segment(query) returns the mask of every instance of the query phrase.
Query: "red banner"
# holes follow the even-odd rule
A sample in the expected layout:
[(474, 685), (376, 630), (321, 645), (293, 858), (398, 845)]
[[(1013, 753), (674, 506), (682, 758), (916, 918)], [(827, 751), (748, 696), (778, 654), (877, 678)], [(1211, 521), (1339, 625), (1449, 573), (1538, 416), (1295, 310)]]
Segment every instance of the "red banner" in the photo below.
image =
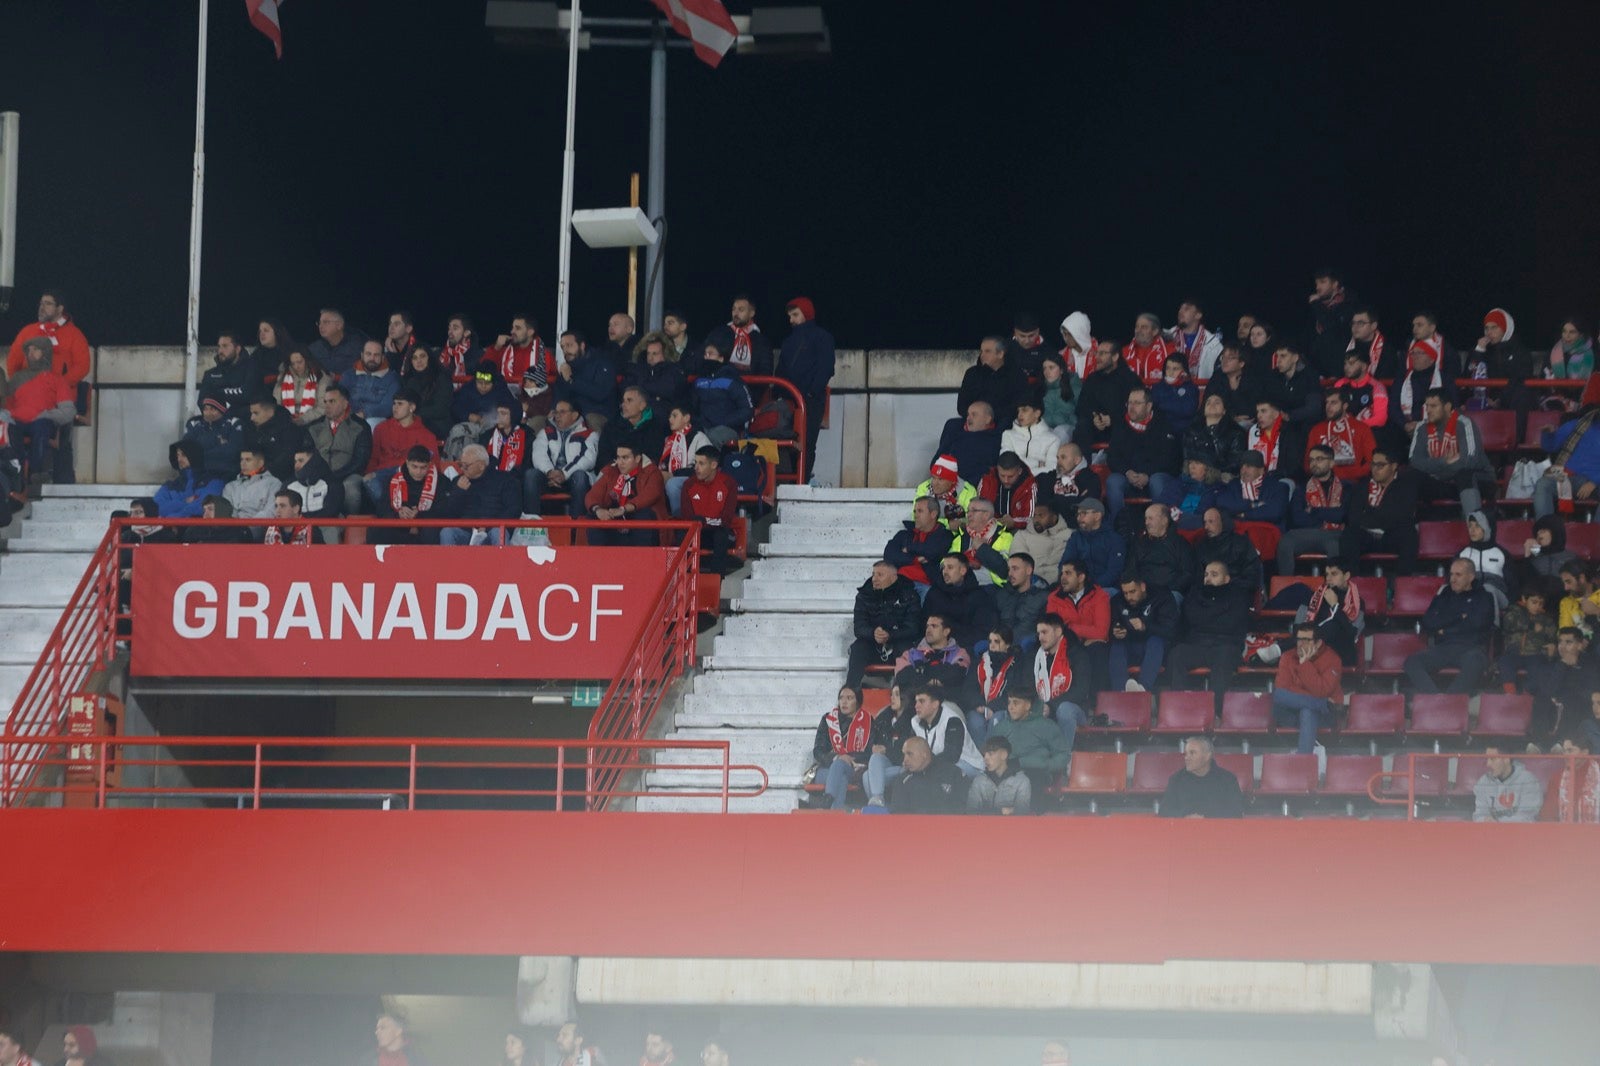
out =
[(225, 545), (154, 545), (137, 549), (134, 556), (132, 670), (133, 675), (201, 677), (551, 679), (612, 678), (620, 667), (640, 626), (667, 584), (670, 550), (661, 548), (365, 546), (270, 547)]

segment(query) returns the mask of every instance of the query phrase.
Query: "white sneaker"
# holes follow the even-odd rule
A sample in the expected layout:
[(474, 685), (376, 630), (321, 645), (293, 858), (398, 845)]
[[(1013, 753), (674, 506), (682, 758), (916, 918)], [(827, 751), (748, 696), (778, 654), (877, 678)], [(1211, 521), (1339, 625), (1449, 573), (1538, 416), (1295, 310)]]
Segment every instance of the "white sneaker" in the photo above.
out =
[(1320, 743), (1314, 743), (1314, 752), (1317, 762), (1319, 778), (1325, 777), (1327, 758), (1327, 752), (1324, 746)]
[(1138, 680), (1130, 678), (1125, 682), (1124, 691), (1129, 692), (1143, 692), (1148, 691)]
[(1278, 644), (1274, 643), (1265, 646), (1257, 650), (1256, 657), (1264, 663), (1269, 664), (1276, 663), (1282, 656), (1282, 649)]

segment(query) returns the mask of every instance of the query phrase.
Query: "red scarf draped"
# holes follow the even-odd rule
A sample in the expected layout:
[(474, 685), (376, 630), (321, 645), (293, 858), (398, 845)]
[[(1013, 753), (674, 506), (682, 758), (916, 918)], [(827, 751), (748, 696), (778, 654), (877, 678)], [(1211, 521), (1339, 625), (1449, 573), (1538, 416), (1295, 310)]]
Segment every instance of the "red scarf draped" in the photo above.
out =
[(1198, 373), (1199, 362), (1207, 342), (1212, 335), (1201, 325), (1196, 331), (1192, 342), (1186, 340), (1185, 334), (1180, 328), (1177, 338), (1178, 345), (1187, 357), (1190, 373)]
[(630, 499), (637, 493), (637, 471), (633, 474), (623, 474), (619, 471), (618, 475), (613, 484), (608, 494), (618, 507), (625, 506)]
[(997, 701), (1003, 700), (1009, 671), (1015, 661), (1015, 656), (1008, 655), (1003, 660), (997, 672), (991, 664), (991, 653), (987, 653), (979, 659), (977, 671), (984, 703), (992, 708)]
[(468, 369), (465, 364), (465, 357), (471, 345), (470, 338), (464, 338), (462, 342), (457, 345), (446, 344), (440, 349), (441, 361), (450, 370), (454, 382), (463, 382), (469, 379)]
[(1458, 458), (1460, 453), (1459, 428), (1460, 413), (1453, 410), (1441, 427), (1437, 424), (1430, 424), (1427, 429), (1427, 448), (1430, 457), (1447, 459)]
[(1355, 436), (1350, 418), (1346, 415), (1336, 422), (1325, 422), (1325, 433), (1323, 442), (1334, 452), (1335, 465), (1349, 465), (1356, 462), (1357, 456), (1355, 445)]
[[(1420, 347), (1429, 352), (1433, 359), (1433, 366), (1428, 388), (1442, 388), (1442, 362), (1443, 338), (1436, 333), (1432, 338), (1414, 341), (1408, 352)], [(1415, 371), (1405, 373), (1402, 383), (1400, 398), (1402, 413), (1408, 415), (1413, 409), (1414, 391), (1413, 384)]]
[(1125, 414), (1124, 417), (1127, 424), (1133, 431), (1141, 433), (1147, 431), (1153, 420), (1153, 414), (1142, 422), (1136, 421)]
[[(1370, 479), (1369, 484), (1368, 503), (1369, 507), (1375, 508), (1379, 506), (1387, 490), (1388, 485), (1381, 485), (1374, 479)], [(1392, 480), (1389, 484), (1393, 484)]]
[(665, 441), (659, 464), (664, 473), (669, 473), (689, 466), (693, 462), (688, 450), (688, 445), (696, 431), (692, 425), (686, 425), (683, 429), (672, 432)]
[(1251, 481), (1246, 480), (1240, 475), (1239, 482), (1243, 497), (1245, 501), (1254, 503), (1260, 501), (1261, 490), (1265, 479), (1264, 475)]
[(1097, 348), (1097, 341), (1091, 337), (1087, 347), (1084, 351), (1075, 353), (1070, 347), (1064, 347), (1059, 353), (1062, 362), (1069, 372), (1077, 374), (1081, 381), (1094, 372), (1095, 366), (1094, 352)]
[[(1307, 509), (1322, 508), (1337, 508), (1343, 504), (1344, 483), (1335, 476), (1329, 476), (1327, 488), (1323, 482), (1313, 478), (1307, 481), (1304, 498)], [(1342, 529), (1344, 524), (1324, 522), (1322, 528), (1327, 529)]]
[[(423, 480), (416, 510), (420, 513), (430, 509), (435, 499), (438, 481), (438, 472), (436, 467), (430, 466)], [(404, 466), (391, 477), (389, 487), (391, 507), (397, 512), (405, 505), (407, 493), (407, 482)]]
[[(1356, 585), (1352, 583), (1346, 587), (1341, 601), (1340, 610), (1353, 624), (1362, 614), (1360, 594)], [(1317, 617), (1325, 597), (1325, 585), (1318, 587), (1314, 592), (1308, 607), (1308, 617), (1314, 621)]]
[(526, 453), (526, 431), (522, 426), (516, 425), (509, 434), (503, 432), (497, 427), (490, 438), (487, 450), (497, 461), (499, 471), (514, 471), (520, 469), (523, 464)]
[(520, 387), (525, 373), (531, 372), (533, 376), (533, 386), (529, 395), (539, 395), (547, 390), (550, 376), (554, 369), (553, 358), (543, 344), (541, 339), (535, 336), (531, 344), (521, 349), (512, 343), (494, 353), (499, 357), (499, 367), (503, 380), (512, 388)]
[(1278, 467), (1279, 447), (1284, 419), (1281, 414), (1268, 430), (1261, 430), (1259, 425), (1252, 426), (1250, 436), (1250, 449), (1260, 451), (1265, 462), (1265, 471), (1276, 471)]
[(264, 544), (271, 545), (309, 546), (311, 542), (311, 527), (307, 525), (293, 526), (287, 540), (283, 534), (280, 527), (274, 525), (267, 528), (264, 537)]
[(292, 415), (299, 415), (315, 408), (319, 378), (311, 375), (299, 382), (291, 373), (284, 373), (279, 380), (279, 402)]
[(1072, 684), (1073, 675), (1067, 650), (1067, 639), (1064, 635), (1053, 656), (1040, 647), (1036, 654), (1034, 668), (1035, 688), (1040, 697), (1048, 702), (1058, 699), (1066, 693)]
[(1058, 471), (1056, 479), (1055, 494), (1062, 496), (1076, 496), (1080, 494), (1076, 481), (1078, 473), (1088, 468), (1086, 460), (1081, 460), (1070, 472), (1063, 474)]
[(1164, 363), (1173, 350), (1164, 338), (1159, 335), (1149, 346), (1140, 346), (1131, 341), (1123, 350), (1122, 355), (1125, 362), (1136, 374), (1144, 386), (1149, 387), (1162, 380), (1164, 373)]
[(759, 326), (753, 322), (748, 327), (740, 327), (730, 321), (728, 325), (733, 333), (733, 342), (732, 349), (727, 358), (729, 364), (748, 369), (752, 364), (752, 348), (751, 335), (759, 331)]
[(841, 714), (837, 706), (825, 714), (825, 720), (834, 754), (853, 755), (866, 751), (870, 738), (872, 715), (860, 708), (849, 720), (848, 734), (842, 731), (840, 722)]

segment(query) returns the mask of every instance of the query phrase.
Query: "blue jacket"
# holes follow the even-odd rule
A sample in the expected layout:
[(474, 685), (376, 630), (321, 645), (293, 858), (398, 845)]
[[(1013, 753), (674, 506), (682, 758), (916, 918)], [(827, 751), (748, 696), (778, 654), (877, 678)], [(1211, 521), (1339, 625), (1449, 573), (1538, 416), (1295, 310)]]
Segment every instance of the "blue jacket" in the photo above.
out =
[[(175, 476), (159, 488), (153, 496), (162, 517), (175, 518), (201, 518), (204, 499), (210, 495), (221, 495), (224, 487), (223, 479), (206, 473), (203, 468), (204, 458), (200, 445), (192, 440), (186, 439), (169, 446), (169, 461), (175, 471)], [(189, 469), (179, 470), (177, 462), (177, 453), (181, 449), (190, 461)]]
[(514, 519), (520, 516), (522, 503), (520, 477), (491, 467), (465, 490), (455, 489), (448, 498), (450, 516), (468, 519)]
[(1182, 514), (1175, 524), (1180, 529), (1201, 529), (1204, 511), (1216, 504), (1219, 485), (1208, 484), (1191, 478), (1185, 473), (1168, 484), (1167, 490), (1155, 501), (1181, 510)]
[(1216, 496), (1215, 503), (1218, 508), (1234, 516), (1236, 520), (1264, 522), (1282, 527), (1288, 514), (1290, 492), (1284, 482), (1275, 476), (1269, 475), (1263, 477), (1258, 500), (1248, 502), (1244, 497), (1242, 481), (1237, 478), (1221, 487)]
[(742, 376), (738, 370), (724, 363), (719, 365), (698, 377), (694, 385), (696, 401), (699, 411), (699, 421), (702, 427), (723, 427), (742, 432), (753, 413), (753, 406), (748, 390), (741, 380)]
[(1124, 567), (1126, 550), (1123, 538), (1112, 529), (1102, 525), (1101, 529), (1091, 532), (1079, 528), (1069, 538), (1060, 562), (1076, 561), (1084, 564), (1090, 579), (1096, 585), (1111, 591), (1118, 591), (1120, 578)]
[(1486, 647), (1495, 627), (1496, 615), (1495, 601), (1480, 582), (1475, 581), (1473, 587), (1465, 593), (1458, 593), (1446, 586), (1434, 597), (1421, 620), (1421, 633), (1435, 644), (1468, 644)]
[(1163, 379), (1155, 385), (1152, 391), (1152, 399), (1155, 409), (1164, 416), (1174, 433), (1182, 435), (1197, 416), (1201, 387), (1189, 379), (1176, 385), (1170, 384)]
[(920, 583), (931, 584), (939, 575), (939, 560), (950, 551), (953, 540), (952, 532), (943, 524), (939, 524), (927, 535), (919, 537), (911, 522), (903, 522), (904, 527), (891, 538), (884, 548), (884, 559), (898, 569), (913, 566), (922, 568), (922, 575), (911, 579)]
[(1290, 502), (1290, 529), (1322, 529), (1325, 523), (1344, 525), (1348, 512), (1348, 493), (1354, 491), (1347, 483), (1341, 504), (1337, 507), (1309, 508), (1306, 503), (1304, 490), (1294, 493)]
[[(1595, 482), (1600, 482), (1600, 425), (1593, 425), (1579, 442), (1566, 464), (1566, 468), (1570, 473)], [(1553, 455), (1561, 449), (1575, 430), (1581, 418), (1544, 432), (1541, 438), (1542, 445)]]
[(487, 394), (479, 394), (474, 380), (469, 380), (457, 388), (452, 401), (451, 416), (453, 423), (467, 422), (470, 414), (476, 413), (486, 418), (488, 422), (493, 423), (496, 409), (502, 403), (511, 406), (514, 415), (521, 411), (521, 405), (495, 373), (494, 383)]
[(366, 419), (391, 417), (393, 400), (401, 388), (401, 375), (396, 371), (390, 370), (380, 375), (361, 372), (356, 368), (341, 377), (341, 383), (349, 391), (350, 409), (356, 416)]
[(963, 418), (951, 418), (945, 423), (938, 448), (938, 454), (950, 454), (956, 459), (961, 479), (977, 485), (995, 464), (1000, 453), (1002, 432), (998, 425), (982, 431), (968, 431)]
[[(776, 375), (794, 384), (804, 397), (821, 396), (835, 372), (836, 358), (835, 342), (832, 335), (813, 321), (806, 321), (795, 327), (781, 345)], [(814, 425), (820, 419), (820, 412), (807, 412)]]
[(243, 439), (243, 431), (237, 422), (225, 417), (214, 423), (207, 423), (201, 415), (187, 421), (183, 438), (198, 443), (202, 449), (204, 472), (223, 479), (230, 479), (237, 475)]
[(619, 368), (611, 352), (603, 348), (588, 348), (582, 357), (573, 362), (571, 380), (559, 383), (556, 392), (558, 398), (567, 400), (584, 415), (597, 414), (610, 418), (616, 415), (619, 402), (617, 378), (619, 374)]

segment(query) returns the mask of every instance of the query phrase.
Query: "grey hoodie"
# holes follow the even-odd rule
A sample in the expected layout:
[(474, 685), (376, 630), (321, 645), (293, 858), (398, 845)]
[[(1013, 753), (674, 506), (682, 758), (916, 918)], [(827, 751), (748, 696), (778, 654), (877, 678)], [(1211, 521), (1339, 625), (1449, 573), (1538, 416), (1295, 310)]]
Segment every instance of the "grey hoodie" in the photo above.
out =
[(1473, 817), (1474, 822), (1515, 822), (1530, 823), (1536, 821), (1543, 803), (1544, 791), (1539, 779), (1520, 762), (1513, 761), (1511, 772), (1503, 782), (1486, 771), (1474, 787), (1475, 806)]
[(1031, 780), (1018, 766), (1011, 764), (997, 782), (993, 774), (986, 771), (973, 777), (968, 792), (967, 809), (974, 813), (1000, 813), (1005, 808), (1011, 808), (1015, 814), (1031, 814)]

